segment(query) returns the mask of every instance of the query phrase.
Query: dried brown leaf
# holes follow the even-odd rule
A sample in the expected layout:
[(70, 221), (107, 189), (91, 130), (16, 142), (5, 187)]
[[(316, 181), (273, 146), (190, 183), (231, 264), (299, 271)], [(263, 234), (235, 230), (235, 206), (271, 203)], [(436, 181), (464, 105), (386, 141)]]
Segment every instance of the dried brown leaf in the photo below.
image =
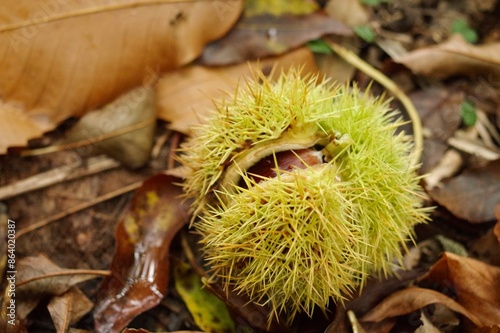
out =
[(500, 290), (498, 287), (500, 284), (500, 267), (493, 266), (477, 260), (445, 252), (441, 259), (434, 265), (428, 273), (426, 280), (432, 283), (436, 283), (448, 290), (451, 288), (456, 294), (458, 303), (480, 320), (479, 324), (474, 321), (478, 326), (485, 325), (493, 325), (500, 322)]
[(325, 8), (326, 13), (331, 17), (334, 18), (350, 27), (365, 25), (369, 22), (369, 14), (366, 8), (362, 5), (360, 1), (329, 0)]
[(472, 45), (466, 42), (461, 35), (453, 35), (450, 39), (441, 44), (427, 47), (415, 50), (395, 59), (396, 62), (403, 64), (414, 72), (421, 75), (432, 77), (440, 79), (444, 79), (452, 76), (463, 75), (475, 77), (482, 75), (489, 79), (497, 82), (500, 81), (500, 43), (495, 43), (480, 45)]
[(497, 221), (494, 227), (489, 230), (483, 235), (479, 238), (474, 241), (469, 248), (470, 253), (473, 253), (474, 257), (489, 264), (496, 266), (500, 266), (500, 204), (497, 205), (495, 209), (495, 214)]
[(119, 223), (116, 232), (116, 251), (111, 266), (112, 275), (104, 280), (97, 295), (97, 302), (94, 314), (96, 332), (119, 332), (137, 315), (157, 305), (166, 294), (169, 278), (169, 253), (170, 244), (175, 235), (185, 224), (189, 220), (188, 211), (189, 203), (180, 197), (182, 193), (181, 188), (173, 184), (181, 182), (177, 178), (160, 174), (148, 179), (137, 191), (130, 207)]
[(101, 109), (90, 112), (84, 115), (74, 127), (66, 133), (64, 143), (84, 142), (88, 144), (87, 151), (98, 154), (105, 153), (111, 156), (130, 168), (139, 168), (148, 162), (153, 144), (156, 114), (155, 95), (153, 89), (145, 87), (141, 87), (132, 90), (121, 96)]
[(472, 313), (451, 298), (439, 292), (429, 289), (410, 287), (395, 293), (389, 296), (368, 313), (359, 320), (369, 322), (373, 321), (378, 322), (387, 318), (405, 315), (431, 304), (438, 303), (442, 304), (455, 311), (460, 313), (465, 316), (478, 326), (480, 326), (482, 322)]
[[(113, 0), (83, 1), (75, 0), (42, 2), (35, 0), (18, 1), (5, 0), (0, 7), (0, 48), (1, 52), (0, 69), (2, 76), (0, 83), (1, 108), (0, 115), (0, 133), (17, 133), (12, 137), (2, 136), (0, 142), (0, 153), (5, 152), (7, 146), (24, 144), (26, 140), (53, 128), (61, 121), (73, 116), (81, 116), (85, 111), (98, 107), (115, 98), (122, 93), (149, 80), (152, 73), (174, 69), (191, 61), (200, 54), (205, 44), (219, 38), (229, 30), (240, 14), (242, 6), (241, 0), (211, 1), (189, 1)], [(6, 106), (16, 104), (15, 111)]]
[(161, 78), (158, 87), (158, 97), (159, 117), (170, 122), (170, 128), (189, 135), (191, 126), (198, 124), (205, 118), (208, 111), (213, 108), (213, 100), (219, 100), (228, 96), (237, 86), (239, 81), (244, 85), (244, 79), (250, 77), (252, 72), (251, 67), (256, 67), (268, 74), (274, 65), (277, 73), (284, 71), (293, 66), (302, 67), (302, 73), (306, 74), (317, 71), (312, 54), (307, 48), (302, 48), (279, 57), (264, 59), (257, 63), (228, 66), (217, 68), (198, 66), (192, 66), (168, 73)]
[(73, 287), (60, 296), (56, 296), (51, 299), (47, 307), (55, 326), (57, 333), (64, 333), (68, 331), (70, 325), (74, 324), (84, 316), (88, 312), (92, 309), (93, 303), (77, 288)]
[(431, 198), (446, 208), (459, 218), (464, 219), (472, 223), (479, 223), (491, 221), (495, 219), (494, 212), (495, 207), (500, 201), (500, 160), (496, 160), (482, 167), (466, 169), (463, 173), (453, 178), (443, 181), (443, 186), (429, 191)]
[(430, 131), (430, 138), (444, 142), (453, 135), (458, 128), (461, 121), (460, 110), (460, 106), (464, 99), (464, 93), (461, 91), (443, 88), (429, 88), (431, 89), (420, 90), (409, 95), (419, 113), (423, 127)]
[(43, 298), (48, 297), (61, 295), (77, 284), (92, 279), (106, 275), (107, 271), (98, 271), (78, 269), (64, 269), (59, 267), (43, 255), (29, 257), (23, 258), (18, 261), (16, 267), (17, 272), (16, 279), (16, 300), (22, 299), (24, 301), (16, 303), (16, 310), (17, 316), (21, 319), (25, 318)]
[(443, 162), (443, 156), (448, 148), (447, 140), (452, 136), (458, 128), (461, 121), (460, 106), (464, 98), (464, 93), (456, 89), (448, 88), (430, 88), (411, 93), (409, 96), (418, 111), (423, 126), (430, 135), (424, 141), (424, 147), (422, 159), (422, 166), (420, 170), (422, 174), (429, 173), (434, 167)]
[(266, 15), (250, 17), (243, 17), (227, 36), (207, 46), (203, 52), (201, 59), (202, 65), (217, 66), (234, 64), (266, 57), (280, 55), (304, 45), (308, 41), (316, 39), (328, 34), (334, 34), (344, 36), (352, 35), (351, 29), (338, 21), (318, 12), (304, 16), (278, 16)]

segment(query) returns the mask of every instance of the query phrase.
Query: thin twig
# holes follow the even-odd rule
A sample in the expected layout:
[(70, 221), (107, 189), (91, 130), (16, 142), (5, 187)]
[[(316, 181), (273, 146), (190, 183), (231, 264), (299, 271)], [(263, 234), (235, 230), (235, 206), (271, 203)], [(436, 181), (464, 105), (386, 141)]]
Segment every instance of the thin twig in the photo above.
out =
[(489, 161), (492, 161), (500, 158), (500, 152), (484, 146), (480, 143), (469, 139), (457, 137), (456, 136), (448, 139), (448, 144), (453, 147), (459, 150), (482, 158)]
[(65, 211), (42, 220), (18, 231), (16, 235), (18, 238), (23, 235), (38, 229), (58, 220), (75, 213), (118, 196), (127, 193), (136, 189), (140, 187), (144, 182), (140, 181), (131, 184), (119, 189), (112, 191), (87, 202), (75, 206)]
[(0, 187), (0, 201), (9, 198), (32, 191), (47, 187), (61, 182), (97, 173), (120, 166), (119, 162), (111, 158), (101, 155), (102, 156), (93, 157), (86, 160), (81, 160), (68, 165), (61, 166), (45, 172), (37, 174), (25, 179)]
[(412, 161), (412, 165), (418, 165), (420, 161), (423, 148), (423, 141), (422, 126), (420, 118), (413, 104), (406, 94), (390, 79), (379, 71), (360, 58), (353, 52), (334, 42), (327, 39), (327, 42), (331, 49), (347, 62), (371, 77), (383, 86), (395, 96), (404, 106), (412, 122), (414, 141), (414, 149)]

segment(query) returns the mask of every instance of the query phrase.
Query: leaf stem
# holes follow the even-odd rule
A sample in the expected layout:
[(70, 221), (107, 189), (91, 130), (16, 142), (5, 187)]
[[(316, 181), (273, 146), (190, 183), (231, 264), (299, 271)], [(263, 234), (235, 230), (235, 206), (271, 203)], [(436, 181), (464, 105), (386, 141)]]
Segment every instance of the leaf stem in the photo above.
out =
[(16, 234), (18, 238), (26, 234), (41, 228), (53, 222), (75, 213), (91, 207), (95, 205), (137, 189), (143, 184), (143, 181), (139, 181), (128, 185), (118, 189), (97, 197), (91, 200), (75, 206), (67, 210), (41, 220), (38, 222), (30, 225), (20, 230)]
[(392, 80), (357, 56), (355, 53), (336, 43), (330, 40), (324, 41), (329, 45), (331, 49), (347, 62), (371, 77), (383, 86), (395, 96), (404, 106), (412, 122), (414, 141), (414, 149), (412, 161), (412, 165), (417, 166), (420, 161), (423, 149), (423, 141), (422, 124), (419, 115), (410, 99)]

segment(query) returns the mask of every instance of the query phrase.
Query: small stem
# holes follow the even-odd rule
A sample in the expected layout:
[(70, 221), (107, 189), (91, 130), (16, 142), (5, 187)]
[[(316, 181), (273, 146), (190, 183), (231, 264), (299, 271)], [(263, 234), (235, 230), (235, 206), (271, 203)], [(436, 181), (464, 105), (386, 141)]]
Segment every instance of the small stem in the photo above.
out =
[(132, 191), (138, 189), (143, 183), (143, 181), (139, 181), (100, 196), (94, 199), (75, 206), (67, 210), (47, 218), (40, 220), (40, 221), (20, 230), (17, 234), (18, 238), (26, 234), (41, 228), (53, 222), (75, 213), (83, 210), (105, 201)]
[(343, 59), (354, 67), (368, 75), (383, 86), (395, 96), (404, 106), (411, 120), (414, 134), (414, 149), (412, 161), (412, 165), (417, 166), (420, 161), (423, 149), (423, 143), (422, 124), (419, 115), (410, 99), (392, 80), (370, 65), (360, 58), (353, 52), (334, 42), (326, 39), (326, 42), (334, 52), (338, 54)]
[(4, 186), (0, 188), (0, 200), (8, 199), (9, 198), (32, 191), (47, 187), (55, 184), (89, 175), (95, 174), (107, 170), (115, 168), (119, 166), (119, 162), (115, 160), (102, 155), (101, 156), (93, 157), (86, 160), (81, 160), (71, 164), (62, 166), (56, 168)]

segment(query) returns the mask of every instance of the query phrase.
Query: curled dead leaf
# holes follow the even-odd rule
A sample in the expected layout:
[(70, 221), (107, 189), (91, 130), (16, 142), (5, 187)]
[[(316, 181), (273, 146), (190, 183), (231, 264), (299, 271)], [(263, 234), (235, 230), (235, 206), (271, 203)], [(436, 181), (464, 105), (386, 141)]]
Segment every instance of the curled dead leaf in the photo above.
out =
[(64, 143), (83, 142), (96, 153), (106, 153), (130, 168), (139, 168), (148, 162), (153, 143), (156, 115), (155, 95), (153, 88), (140, 87), (132, 90), (121, 96), (101, 109), (90, 112), (84, 115), (74, 127), (66, 133)]
[(431, 268), (426, 277), (425, 281), (438, 284), (443, 288), (447, 290), (451, 290), (456, 294), (458, 303), (477, 318), (479, 322), (473, 321), (477, 326), (488, 325), (492, 325), (500, 323), (500, 290), (498, 287), (500, 284), (500, 267), (493, 266), (477, 260), (445, 252), (440, 260)]
[[(17, 273), (14, 277), (16, 282), (16, 290), (15, 294), (16, 300), (22, 299), (22, 302), (16, 302), (16, 315), (18, 319), (24, 320), (27, 316), (39, 303), (44, 298), (62, 295), (79, 283), (102, 276), (106, 276), (109, 272), (105, 271), (88, 270), (80, 269), (65, 269), (58, 266), (46, 257), (42, 255), (23, 258), (17, 261), (16, 266)], [(10, 302), (10, 297), (4, 297), (2, 307), (6, 308), (6, 302)], [(0, 323), (5, 323), (4, 313), (2, 312), (0, 316)], [(6, 278), (10, 278), (9, 273)]]
[(370, 322), (372, 321), (377, 322), (381, 321), (387, 318), (408, 314), (431, 304), (438, 303), (442, 304), (455, 311), (460, 313), (468, 318), (475, 324), (479, 326), (482, 324), (481, 320), (472, 313), (451, 298), (439, 292), (429, 289), (412, 287), (396, 292), (385, 299), (367, 314), (360, 319), (361, 321)]
[(422, 75), (440, 79), (444, 79), (452, 76), (463, 75), (474, 77), (481, 75), (487, 79), (497, 84), (500, 80), (500, 43), (495, 43), (480, 45), (474, 45), (467, 43), (461, 35), (458, 34), (453, 36), (444, 43), (415, 50), (395, 59), (395, 61), (404, 65), (416, 73)]
[(157, 305), (166, 294), (169, 278), (169, 254), (170, 244), (175, 235), (185, 224), (189, 220), (188, 211), (189, 203), (181, 198), (181, 188), (173, 184), (181, 182), (177, 178), (160, 174), (148, 179), (137, 191), (130, 207), (117, 226), (116, 235), (116, 251), (111, 266), (111, 275), (103, 281), (98, 293), (96, 307), (94, 311), (95, 325), (96, 332), (110, 333), (119, 332), (137, 315)]

